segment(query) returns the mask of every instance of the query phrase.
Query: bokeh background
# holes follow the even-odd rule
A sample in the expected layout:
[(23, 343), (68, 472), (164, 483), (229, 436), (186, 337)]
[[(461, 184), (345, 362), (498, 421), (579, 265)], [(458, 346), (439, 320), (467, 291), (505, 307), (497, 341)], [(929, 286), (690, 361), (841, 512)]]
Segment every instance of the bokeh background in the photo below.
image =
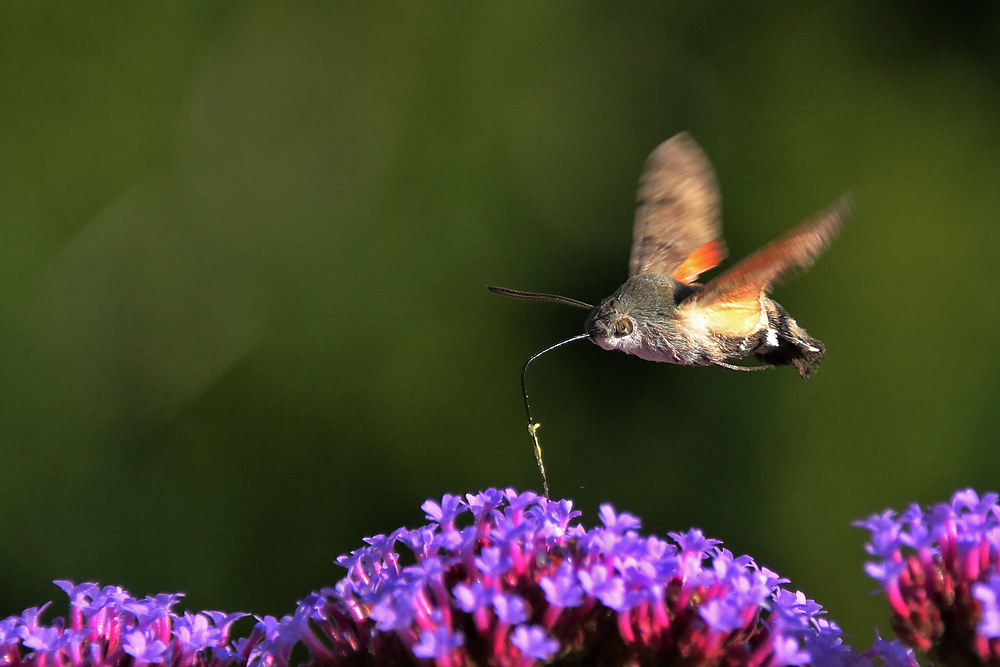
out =
[(625, 279), (637, 178), (648, 151), (679, 130), (692, 132), (715, 163), (732, 262), (850, 190), (858, 214), (810, 273), (780, 285), (774, 295), (829, 351), (817, 376), (804, 383), (791, 368), (756, 374), (653, 364), (579, 342), (537, 362), (528, 377), (554, 495), (575, 499), (590, 526), (602, 501), (636, 514), (658, 535), (695, 526), (793, 580), (866, 648), (888, 614), (862, 569), (864, 534), (849, 523), (885, 508), (945, 500), (957, 488), (996, 489), (1000, 322), (1000, 5), (982, 1), (862, 0), (837, 2), (455, 3), (69, 3), (8, 0), (0, 5), (0, 449), (5, 480), (0, 486), (0, 616), (62, 596), (52, 578), (119, 584), (138, 595), (184, 590), (184, 607), (283, 615), (304, 595), (341, 577), (332, 561), (368, 535), (423, 523), (423, 499), (493, 487), (540, 488), (523, 415), (517, 374), (529, 354), (581, 330), (585, 313), (556, 305), (518, 302), (488, 294), (485, 284), (559, 293), (596, 303)]

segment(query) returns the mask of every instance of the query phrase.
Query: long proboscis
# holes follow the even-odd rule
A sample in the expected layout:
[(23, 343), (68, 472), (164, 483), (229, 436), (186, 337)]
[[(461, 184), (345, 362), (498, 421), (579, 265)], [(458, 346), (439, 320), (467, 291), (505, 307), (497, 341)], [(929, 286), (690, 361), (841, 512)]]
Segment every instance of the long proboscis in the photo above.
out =
[(532, 419), (525, 380), (526, 371), (530, 363), (539, 357), (561, 346), (583, 339), (588, 338), (588, 334), (580, 334), (552, 345), (533, 355), (526, 361), (522, 369), (521, 378), (522, 391), (528, 426), (528, 431), (532, 440), (535, 457), (542, 479), (544, 496), (548, 499), (549, 491), (542, 456), (541, 448), (537, 434), (540, 424), (535, 423)]
[(487, 289), (494, 293), (514, 298), (525, 300), (545, 301), (559, 303), (585, 309), (592, 309), (595, 307), (590, 304), (567, 297), (545, 293), (529, 292), (494, 286), (487, 286)]

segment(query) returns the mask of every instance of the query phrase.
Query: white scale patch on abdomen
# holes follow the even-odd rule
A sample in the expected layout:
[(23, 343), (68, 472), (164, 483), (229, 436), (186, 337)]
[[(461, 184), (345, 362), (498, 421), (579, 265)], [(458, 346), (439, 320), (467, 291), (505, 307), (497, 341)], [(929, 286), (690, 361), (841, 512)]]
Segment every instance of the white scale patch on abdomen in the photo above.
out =
[(779, 347), (779, 341), (778, 334), (776, 330), (771, 328), (767, 328), (765, 335), (765, 344), (770, 347)]

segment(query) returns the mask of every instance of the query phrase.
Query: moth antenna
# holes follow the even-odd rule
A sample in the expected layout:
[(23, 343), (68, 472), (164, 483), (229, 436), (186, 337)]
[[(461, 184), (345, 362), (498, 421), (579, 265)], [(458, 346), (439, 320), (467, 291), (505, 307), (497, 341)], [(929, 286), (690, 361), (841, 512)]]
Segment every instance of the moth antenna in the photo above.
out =
[(533, 292), (529, 292), (494, 286), (487, 286), (487, 289), (494, 293), (514, 298), (525, 300), (548, 301), (590, 310), (595, 307), (590, 304), (564, 296)]
[[(533, 444), (533, 448), (537, 464), (541, 474), (545, 499), (549, 499), (549, 491), (542, 456), (541, 447), (536, 433), (540, 425), (532, 420), (525, 380), (525, 375), (528, 365), (537, 358), (559, 347), (578, 340), (589, 338), (588, 334), (580, 334), (555, 344), (531, 356), (523, 366), (521, 376), (521, 384), (524, 403), (528, 423), (527, 428)], [(491, 291), (502, 290), (505, 288), (494, 288), (490, 287)], [(505, 290), (511, 292), (514, 290)]]
[(715, 365), (732, 371), (751, 372), (773, 369), (774, 365), (746, 366), (742, 366), (720, 362), (711, 362)]

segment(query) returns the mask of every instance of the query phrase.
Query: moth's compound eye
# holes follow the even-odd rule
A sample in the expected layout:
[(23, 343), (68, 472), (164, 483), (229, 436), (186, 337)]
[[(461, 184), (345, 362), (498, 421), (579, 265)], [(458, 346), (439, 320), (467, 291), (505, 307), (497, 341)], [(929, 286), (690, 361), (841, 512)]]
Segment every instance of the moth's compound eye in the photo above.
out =
[(632, 333), (633, 329), (632, 321), (628, 318), (623, 318), (616, 321), (613, 328), (614, 334), (615, 336), (620, 337), (628, 335)]

